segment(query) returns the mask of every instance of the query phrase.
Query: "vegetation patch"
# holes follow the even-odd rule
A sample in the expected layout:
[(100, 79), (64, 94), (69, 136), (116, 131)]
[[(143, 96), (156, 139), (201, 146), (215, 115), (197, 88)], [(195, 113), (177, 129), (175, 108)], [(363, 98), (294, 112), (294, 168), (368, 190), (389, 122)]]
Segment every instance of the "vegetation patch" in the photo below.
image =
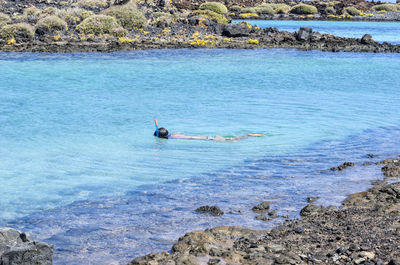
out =
[(201, 10), (209, 10), (219, 14), (225, 14), (229, 11), (228, 10), (224, 4), (217, 2), (207, 2), (202, 4), (201, 4), (199, 8)]
[(291, 8), (289, 5), (285, 4), (272, 4), (273, 10), (274, 8), (275, 13), (280, 14), (286, 14), (290, 12)]
[(127, 35), (127, 31), (120, 26), (115, 18), (110, 16), (104, 15), (93, 15), (83, 20), (76, 28), (79, 33), (88, 35), (89, 34), (98, 35), (109, 34), (116, 37), (122, 37)]
[(209, 10), (197, 10), (193, 11), (193, 13), (199, 16), (204, 17), (208, 19), (219, 23), (225, 24), (229, 23), (228, 22), (227, 18), (223, 15), (217, 13)]
[(153, 19), (152, 23), (156, 25), (168, 25), (175, 22), (173, 18), (172, 14), (171, 14), (167, 12), (154, 12), (152, 16)]
[(377, 11), (383, 11), (381, 10), (388, 11), (393, 11), (395, 12), (400, 10), (400, 5), (392, 4), (379, 4), (381, 5), (376, 5), (372, 7), (372, 10)]
[(42, 10), (39, 9), (34, 6), (30, 6), (32, 7), (29, 7), (25, 9), (24, 10), (23, 15), (26, 16), (39, 16), (41, 14)]
[(258, 14), (256, 13), (245, 13), (238, 15), (242, 18), (247, 18), (258, 17)]
[(266, 14), (271, 15), (275, 13), (275, 11), (272, 5), (270, 4), (262, 4), (260, 5), (255, 7), (256, 13), (261, 14)]
[(100, 10), (105, 8), (108, 7), (109, 4), (108, 4), (107, 0), (79, 0), (77, 3), (78, 7), (95, 10)]
[(103, 14), (106, 15), (113, 17), (118, 21), (121, 26), (128, 30), (131, 30), (139, 28), (144, 28), (146, 24), (146, 19), (142, 13), (132, 4), (128, 4), (126, 5), (118, 6), (114, 6), (107, 9), (103, 11)]
[(290, 13), (302, 15), (311, 14), (316, 14), (318, 11), (316, 7), (311, 5), (303, 4), (299, 4), (294, 6), (293, 6), (290, 11)]
[(63, 19), (70, 25), (76, 25), (83, 21), (85, 19), (95, 14), (91, 11), (80, 8), (66, 8), (68, 9), (58, 10), (60, 11), (56, 14)]
[(57, 16), (53, 15), (49, 16), (47, 16), (39, 20), (37, 24), (36, 23), (36, 28), (44, 30), (44, 31), (48, 31), (52, 32), (57, 31), (62, 31), (67, 29), (67, 25), (66, 21), (63, 20)]
[(34, 37), (34, 29), (31, 25), (24, 23), (19, 23), (15, 24), (12, 24), (3, 26), (0, 30), (0, 35), (2, 39), (9, 40), (19, 38), (21, 38), (30, 39)]
[(236, 12), (240, 12), (242, 8), (241, 7), (237, 5), (233, 5), (230, 9), (231, 11)]
[(352, 16), (357, 16), (361, 15), (361, 11), (354, 7), (347, 7), (346, 9), (345, 7), (345, 12)]
[(244, 7), (246, 8), (242, 8), (240, 12), (243, 13), (257, 13), (256, 9), (253, 7)]
[(2, 13), (0, 13), (0, 28), (5, 25), (11, 22), (11, 18), (6, 14)]

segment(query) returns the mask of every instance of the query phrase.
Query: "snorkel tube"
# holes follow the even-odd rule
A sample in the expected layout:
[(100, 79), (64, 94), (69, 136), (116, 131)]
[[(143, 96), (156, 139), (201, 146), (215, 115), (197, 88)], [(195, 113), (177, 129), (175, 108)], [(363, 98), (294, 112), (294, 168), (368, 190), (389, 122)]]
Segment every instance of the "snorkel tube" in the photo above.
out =
[(159, 137), (159, 131), (157, 119), (155, 119), (154, 122), (155, 122), (156, 130), (156, 136)]

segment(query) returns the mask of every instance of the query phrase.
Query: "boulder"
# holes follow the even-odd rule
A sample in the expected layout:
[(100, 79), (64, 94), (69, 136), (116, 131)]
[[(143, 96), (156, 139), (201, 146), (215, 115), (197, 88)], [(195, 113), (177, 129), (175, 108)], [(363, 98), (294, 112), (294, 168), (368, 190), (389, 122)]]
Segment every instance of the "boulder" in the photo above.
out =
[(312, 33), (312, 28), (308, 27), (301, 27), (297, 33), (296, 35), (296, 39), (299, 41), (309, 41), (311, 39)]
[(205, 205), (207, 206), (202, 206), (196, 209), (196, 212), (203, 213), (211, 214), (212, 215), (217, 216), (221, 216), (225, 213), (217, 206), (211, 206)]
[(361, 39), (361, 44), (365, 44), (365, 45), (374, 43), (375, 42), (370, 34), (365, 34)]
[(247, 25), (247, 23), (241, 22), (242, 23), (237, 23), (229, 24), (225, 25), (222, 31), (222, 35), (228, 37), (245, 37), (249, 36), (250, 32), (250, 30)]
[(32, 238), (23, 233), (11, 228), (0, 228), (0, 265), (48, 265), (52, 264), (53, 246), (43, 242), (34, 241)]
[(270, 208), (270, 202), (268, 201), (265, 201), (261, 202), (261, 203), (257, 205), (252, 208), (253, 212), (268, 212)]

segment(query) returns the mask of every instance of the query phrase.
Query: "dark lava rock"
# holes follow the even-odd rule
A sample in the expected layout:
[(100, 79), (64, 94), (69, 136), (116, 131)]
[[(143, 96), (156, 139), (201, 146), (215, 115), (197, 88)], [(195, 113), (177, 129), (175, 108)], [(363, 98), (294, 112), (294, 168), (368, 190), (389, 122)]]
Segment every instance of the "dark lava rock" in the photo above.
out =
[(325, 207), (315, 205), (313, 204), (309, 204), (303, 208), (300, 212), (300, 215), (303, 217), (312, 215), (320, 213), (324, 208)]
[(367, 155), (368, 158), (373, 158), (377, 156), (375, 155), (370, 153), (368, 154)]
[[(242, 264), (246, 265), (263, 264), (331, 264), (345, 265), (350, 264), (373, 264), (377, 265), (392, 264), (399, 264), (400, 250), (399, 246), (400, 238), (400, 182), (388, 184), (386, 179), (382, 181), (376, 181), (370, 190), (353, 194), (344, 201), (341, 208), (325, 207), (309, 204), (300, 211), (303, 218), (289, 221), (269, 231), (252, 230), (235, 226), (225, 226), (187, 233), (174, 245), (170, 254), (152, 254), (136, 259), (132, 264), (164, 265), (171, 264), (215, 264), (217, 258), (220, 261), (216, 264)], [(385, 165), (394, 164), (396, 160), (386, 160)], [(377, 207), (383, 211), (377, 211)]]
[(228, 24), (224, 26), (222, 33), (223, 36), (230, 37), (246, 37), (250, 35), (250, 30), (247, 25), (247, 23), (241, 22), (243, 23), (238, 23)]
[(0, 265), (29, 265), (33, 264), (48, 265), (52, 264), (53, 246), (43, 242), (33, 241), (29, 236), (14, 229), (8, 228), (0, 228)]
[(270, 202), (268, 201), (263, 201), (263, 202), (257, 205), (252, 208), (253, 212), (268, 212), (270, 208)]
[(221, 216), (225, 213), (217, 206), (210, 206), (206, 205), (208, 206), (202, 206), (196, 209), (195, 211), (201, 213), (205, 213), (210, 214), (216, 216)]
[(309, 41), (311, 39), (312, 29), (313, 28), (307, 27), (301, 27), (297, 33), (296, 35), (296, 39), (299, 41)]
[(270, 216), (272, 218), (277, 218), (277, 211), (275, 210), (270, 211), (268, 212), (268, 216)]
[(354, 165), (354, 163), (352, 162), (344, 162), (343, 164), (338, 166), (339, 167), (332, 167), (331, 170), (334, 171), (340, 171), (346, 169), (348, 167), (353, 167)]
[(381, 168), (383, 169), (381, 169), (383, 173), (386, 177), (390, 177), (394, 178), (395, 177), (399, 177), (400, 175), (400, 161), (398, 160), (396, 160), (392, 163), (386, 164), (386, 165)]
[(256, 216), (257, 221), (258, 220), (265, 221), (269, 221), (273, 220), (269, 218), (264, 215), (260, 215)]
[(370, 44), (375, 43), (375, 42), (370, 34), (365, 34), (361, 39), (361, 44), (365, 44), (366, 45)]

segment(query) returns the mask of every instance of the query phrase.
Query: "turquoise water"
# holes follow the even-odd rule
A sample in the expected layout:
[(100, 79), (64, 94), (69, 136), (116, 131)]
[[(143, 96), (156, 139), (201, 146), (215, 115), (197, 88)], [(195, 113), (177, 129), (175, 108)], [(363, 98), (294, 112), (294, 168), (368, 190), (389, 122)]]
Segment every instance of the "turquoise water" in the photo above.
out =
[[(366, 153), (375, 153), (382, 157), (396, 155), (400, 145), (400, 97), (399, 92), (400, 54), (385, 54), (307, 52), (278, 50), (164, 50), (103, 54), (0, 54), (0, 185), (2, 189), (0, 200), (0, 225), (8, 225), (35, 233), (41, 239), (55, 244), (55, 264), (77, 264), (89, 259), (97, 264), (107, 264), (117, 261), (127, 262), (132, 257), (156, 250), (169, 249), (174, 239), (190, 230), (225, 224), (240, 224), (258, 228), (271, 227), (270, 223), (258, 222), (247, 208), (267, 198), (278, 198), (276, 206), (280, 215), (296, 216), (309, 194), (321, 196), (320, 203), (339, 205), (346, 194), (366, 188), (372, 180), (380, 177), (378, 168), (371, 166), (369, 175), (359, 175), (359, 167), (344, 173), (332, 173), (326, 170), (347, 160), (360, 164), (367, 160)], [(233, 143), (186, 140), (160, 140), (153, 137), (155, 118), (170, 131), (194, 135), (210, 135), (235, 136), (255, 132), (266, 133), (265, 137), (249, 139)], [(216, 204), (225, 209), (241, 209), (249, 215), (227, 214), (220, 219), (196, 215), (193, 210), (202, 204)]]
[(287, 21), (283, 20), (245, 20), (254, 25), (256, 25), (262, 28), (275, 27), (281, 30), (292, 32), (297, 31), (301, 27), (312, 27), (314, 31), (327, 34), (331, 34), (343, 37), (361, 38), (365, 34), (371, 34), (374, 40), (379, 42), (383, 42), (385, 41), (394, 44), (400, 44), (400, 22), (363, 22), (341, 21), (297, 21), (291, 20)]

